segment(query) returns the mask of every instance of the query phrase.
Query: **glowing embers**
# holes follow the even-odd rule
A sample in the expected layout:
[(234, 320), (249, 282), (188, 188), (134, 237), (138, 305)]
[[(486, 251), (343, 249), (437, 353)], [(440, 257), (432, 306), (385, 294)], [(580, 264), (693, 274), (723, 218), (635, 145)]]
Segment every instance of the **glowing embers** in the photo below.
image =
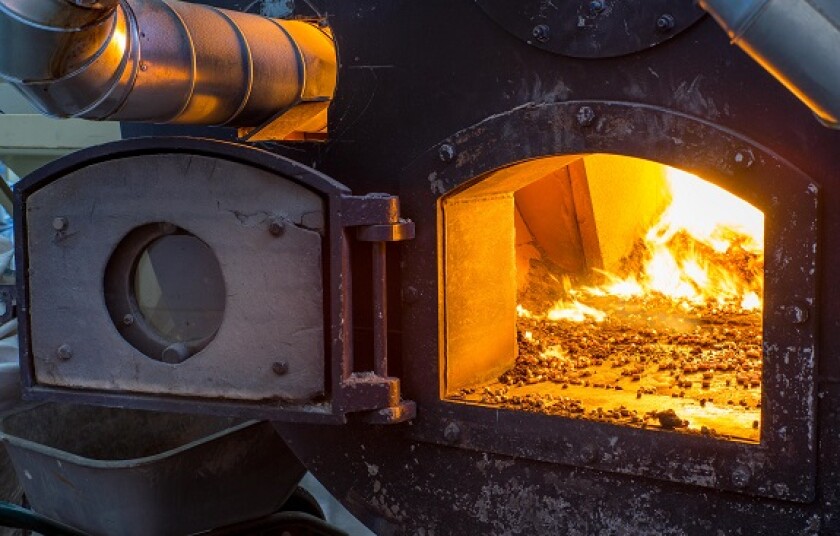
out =
[[(516, 166), (502, 171), (506, 178), (486, 178), (512, 189), (516, 280), (514, 361), (493, 380), (458, 386), (450, 380), (447, 391), (452, 399), (646, 428), (650, 427), (751, 441), (759, 440), (761, 413), (763, 256), (763, 213), (735, 196), (691, 174), (658, 164), (623, 157), (596, 155), (564, 163), (547, 175), (544, 168)], [(459, 277), (446, 270), (447, 286)], [(467, 200), (478, 205), (481, 197), (474, 195)], [(447, 326), (453, 309), (447, 307)], [(448, 371), (454, 365), (447, 354)]]

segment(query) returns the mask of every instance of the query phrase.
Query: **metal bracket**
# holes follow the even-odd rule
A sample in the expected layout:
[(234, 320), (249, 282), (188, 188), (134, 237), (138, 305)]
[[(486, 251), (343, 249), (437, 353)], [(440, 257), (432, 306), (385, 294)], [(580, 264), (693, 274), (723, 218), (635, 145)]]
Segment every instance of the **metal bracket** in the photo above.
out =
[(399, 199), (395, 196), (384, 194), (369, 194), (365, 196), (348, 196), (343, 199), (343, 214), (344, 224), (349, 227), (356, 227), (356, 237), (359, 241), (370, 242), (372, 247), (373, 354), (374, 368), (372, 372), (356, 372), (341, 384), (356, 411), (368, 411), (364, 419), (372, 423), (386, 424), (401, 422), (412, 419), (416, 414), (416, 405), (413, 401), (401, 401), (399, 379), (388, 376), (387, 315), (387, 243), (411, 240), (415, 235), (414, 222), (400, 217)]

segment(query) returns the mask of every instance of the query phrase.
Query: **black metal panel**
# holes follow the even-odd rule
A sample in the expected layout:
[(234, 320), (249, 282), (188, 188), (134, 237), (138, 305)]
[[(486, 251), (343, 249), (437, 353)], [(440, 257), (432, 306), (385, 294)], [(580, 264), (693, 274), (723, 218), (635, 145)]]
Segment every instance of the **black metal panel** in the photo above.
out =
[(582, 58), (606, 58), (639, 52), (657, 45), (685, 30), (704, 16), (704, 12), (691, 0), (562, 0), (554, 2), (545, 0), (476, 0), (477, 4), (495, 21), (512, 34), (529, 45), (558, 54)]
[[(357, 190), (401, 193), (403, 212), (418, 221), (417, 239), (402, 250), (402, 285), (390, 271), (390, 304), (403, 304), (402, 325), (391, 315), (390, 348), (402, 347), (402, 359), (391, 353), (390, 370), (402, 370), (403, 392), (420, 403), (417, 423), (396, 428), (373, 427), (353, 422), (346, 427), (282, 426), (285, 437), (318, 478), (379, 534), (552, 534), (840, 534), (840, 461), (836, 454), (840, 449), (840, 318), (833, 304), (840, 303), (840, 288), (829, 274), (839, 264), (840, 186), (837, 168), (840, 134), (820, 127), (805, 107), (734, 46), (711, 18), (707, 17), (654, 47), (621, 57), (589, 60), (549, 53), (512, 36), (469, 0), (310, 0), (297, 2), (302, 14), (311, 15), (310, 7), (327, 16), (340, 48), (339, 92), (331, 110), (330, 140), (323, 144), (265, 146), (319, 169)], [(815, 494), (812, 503), (797, 503), (613, 472), (611, 467), (559, 459), (549, 463), (515, 456), (450, 447), (418, 440), (414, 428), (432, 423), (428, 433), (444, 434), (439, 424), (465, 415), (449, 413), (433, 386), (439, 385), (437, 228), (428, 203), (437, 198), (434, 153), (443, 142), (456, 140), (459, 132), (479, 132), (498, 115), (566, 101), (586, 101), (595, 109), (613, 101), (651, 106), (710, 125), (728, 139), (741, 139), (801, 171), (820, 187), (818, 272), (811, 327), (816, 335), (817, 384), (806, 401), (813, 405), (813, 451), (804, 458), (816, 460)], [(734, 169), (733, 157), (710, 145), (705, 157), (719, 170)], [(509, 448), (533, 449), (529, 435), (544, 433), (532, 422)], [(538, 146), (547, 126), (524, 132), (526, 146)], [(575, 150), (595, 150), (594, 138), (604, 131), (593, 130)], [(777, 183), (757, 176), (753, 181), (772, 195)], [(513, 155), (513, 148), (496, 145), (484, 152), (491, 159), (497, 150)], [(241, 8), (243, 2), (229, 0), (218, 5)], [(640, 139), (630, 152), (645, 155)], [(362, 295), (353, 305), (364, 310)]]

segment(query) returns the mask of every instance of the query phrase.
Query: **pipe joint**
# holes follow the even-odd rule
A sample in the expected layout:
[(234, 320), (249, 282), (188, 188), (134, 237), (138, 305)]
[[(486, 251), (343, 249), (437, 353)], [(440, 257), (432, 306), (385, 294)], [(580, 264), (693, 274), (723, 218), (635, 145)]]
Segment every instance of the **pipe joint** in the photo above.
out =
[[(0, 52), (0, 76), (10, 81), (45, 114), (61, 117), (201, 125), (224, 125), (236, 127), (259, 127), (306, 102), (330, 102), (336, 86), (336, 51), (331, 37), (318, 26), (299, 21), (286, 21), (175, 0), (0, 0), (0, 33), (10, 45)], [(306, 127), (318, 130), (326, 129), (325, 116)], [(312, 117), (300, 113), (301, 120), (311, 122)]]

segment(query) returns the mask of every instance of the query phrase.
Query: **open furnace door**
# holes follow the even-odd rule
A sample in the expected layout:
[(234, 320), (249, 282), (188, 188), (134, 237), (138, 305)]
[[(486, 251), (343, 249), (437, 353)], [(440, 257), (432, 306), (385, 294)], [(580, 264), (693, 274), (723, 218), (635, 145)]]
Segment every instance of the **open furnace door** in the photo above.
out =
[(312, 169), (276, 155), (239, 145), (191, 139), (124, 141), (79, 153), (41, 169), (22, 182), (16, 192), (17, 258), (22, 267), (17, 296), (22, 326), (21, 363), (26, 394), (31, 397), (155, 409), (226, 413), (281, 420), (342, 422), (348, 413), (364, 412), (374, 422), (398, 422), (414, 416), (414, 404), (400, 399), (399, 380), (388, 376), (384, 321), (385, 292), (374, 292), (374, 318), (384, 319), (375, 328), (383, 342), (374, 346), (375, 371), (356, 371), (352, 351), (349, 251), (352, 240), (374, 242), (373, 274), (384, 288), (385, 243), (413, 238), (413, 223), (400, 218), (398, 198), (387, 195), (352, 196), (347, 188)]

